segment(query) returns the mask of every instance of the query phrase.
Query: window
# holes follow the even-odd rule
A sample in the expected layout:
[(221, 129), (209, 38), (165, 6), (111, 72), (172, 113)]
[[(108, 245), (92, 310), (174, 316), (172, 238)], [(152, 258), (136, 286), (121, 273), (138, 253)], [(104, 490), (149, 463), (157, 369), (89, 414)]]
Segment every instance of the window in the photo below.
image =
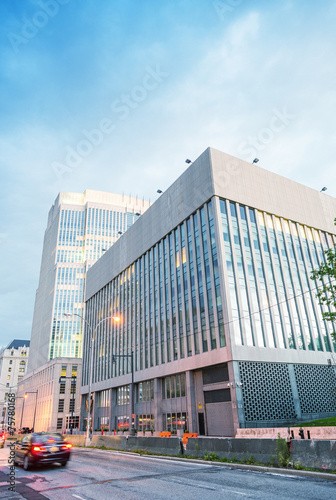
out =
[(61, 430), (63, 425), (63, 418), (58, 418), (57, 421), (57, 430)]
[(20, 365), (25, 365), (26, 363), (23, 359), (21, 362), (20, 360)]
[(10, 375), (8, 375), (7, 378), (7, 380), (10, 380)]
[(178, 413), (171, 413), (163, 414), (163, 427), (166, 431), (170, 431), (174, 434), (176, 434), (177, 429), (183, 429), (183, 430), (187, 429), (187, 413), (185, 412), (180, 412), (182, 413), (176, 412)]
[(9, 364), (12, 364), (13, 362), (13, 360), (11, 360), (10, 359)]
[(61, 382), (60, 385), (60, 392), (58, 393), (62, 394), (65, 394), (65, 382)]
[(58, 412), (63, 412), (64, 410), (64, 399), (59, 399), (58, 406)]
[(8, 372), (11, 372), (12, 370), (12, 368), (10, 366), (8, 369)]
[(226, 381), (230, 380), (229, 379), (228, 369), (227, 364), (220, 364), (222, 365), (217, 365), (207, 368), (203, 369), (203, 385), (211, 384)]
[(221, 390), (205, 391), (204, 394), (205, 402), (206, 404), (213, 403), (226, 402), (231, 401), (230, 389), (223, 389)]
[(72, 371), (71, 375), (72, 377), (77, 376), (77, 365), (72, 365)]
[(25, 368), (19, 368), (19, 372), (24, 372), (25, 370)]
[(129, 404), (129, 386), (122, 386), (117, 389), (117, 405), (122, 405)]
[(69, 411), (70, 413), (74, 411), (75, 411), (75, 400), (71, 399), (69, 405)]
[(166, 399), (185, 397), (185, 373), (179, 374), (164, 378), (162, 386), (163, 390), (163, 398)]
[(153, 401), (154, 399), (154, 382), (155, 381), (152, 380), (148, 381), (139, 383), (138, 388), (138, 401)]
[(62, 365), (61, 373), (61, 377), (66, 377), (67, 373), (67, 367), (65, 364), (63, 367)]
[(14, 354), (14, 351), (11, 351), (11, 356), (15, 355)]
[[(74, 416), (73, 419), (72, 428), (79, 428), (79, 416)], [(71, 424), (72, 418), (67, 416), (66, 419), (66, 428), (69, 429)]]

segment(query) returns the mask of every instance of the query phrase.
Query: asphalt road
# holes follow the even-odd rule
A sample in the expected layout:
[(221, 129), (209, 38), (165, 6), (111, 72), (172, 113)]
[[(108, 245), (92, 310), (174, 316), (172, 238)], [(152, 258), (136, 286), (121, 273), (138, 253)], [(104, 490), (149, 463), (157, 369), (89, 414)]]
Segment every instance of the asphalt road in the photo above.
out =
[(16, 467), (16, 492), (8, 491), (8, 476), (9, 470), (7, 464), (8, 449), (0, 450), (0, 498), (36, 500), (50, 499), (55, 500), (91, 500), (134, 499), (138, 500), (181, 499), (203, 500), (212, 499), (241, 500), (245, 498), (265, 500), (287, 500), (291, 499), (322, 500), (336, 498), (336, 481), (326, 481), (316, 478), (309, 478), (276, 473), (235, 469), (225, 466), (203, 463), (193, 463), (185, 461), (176, 461), (148, 456), (141, 456), (110, 451), (83, 449), (78, 448), (73, 450), (72, 457), (66, 468), (54, 465), (26, 472), (20, 467)]

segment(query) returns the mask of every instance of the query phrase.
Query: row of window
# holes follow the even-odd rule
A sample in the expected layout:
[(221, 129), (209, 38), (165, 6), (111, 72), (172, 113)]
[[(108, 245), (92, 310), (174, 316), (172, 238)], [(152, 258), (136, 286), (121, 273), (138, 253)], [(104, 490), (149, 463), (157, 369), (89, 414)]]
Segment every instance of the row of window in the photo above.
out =
[[(109, 322), (104, 322), (98, 331), (94, 349), (94, 382), (108, 378), (130, 372), (130, 360), (121, 356), (112, 364), (111, 352), (122, 354), (134, 346), (135, 370), (140, 370), (203, 352), (225, 346), (222, 300), (221, 296), (212, 202), (209, 202), (192, 216), (159, 242), (88, 301), (86, 311), (88, 321), (92, 324), (97, 324), (102, 318), (114, 315), (121, 316), (122, 320), (117, 326)], [(89, 350), (87, 345), (84, 350), (84, 357), (88, 363)], [(87, 374), (83, 373), (84, 383), (87, 384)]]
[(225, 200), (220, 200), (220, 208), (222, 223), (231, 314), (230, 324), (236, 344), (262, 347), (319, 350), (331, 351), (329, 334), (333, 328), (321, 319), (325, 308), (317, 303), (315, 286), (310, 279), (311, 270), (324, 261), (324, 250), (333, 246), (332, 235), (298, 224)]
[[(63, 399), (59, 399), (58, 404), (58, 413), (63, 413), (64, 411), (65, 404), (65, 400)], [(70, 399), (69, 404), (69, 413), (73, 411), (75, 411), (75, 406), (76, 400)]]

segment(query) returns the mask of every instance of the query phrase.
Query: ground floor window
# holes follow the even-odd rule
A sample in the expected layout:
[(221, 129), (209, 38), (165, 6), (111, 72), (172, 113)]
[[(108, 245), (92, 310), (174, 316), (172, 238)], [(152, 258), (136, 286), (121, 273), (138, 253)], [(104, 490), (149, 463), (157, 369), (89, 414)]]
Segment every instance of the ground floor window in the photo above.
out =
[(185, 412), (179, 412), (175, 413), (171, 413), (163, 414), (163, 429), (170, 432), (175, 433), (179, 429), (186, 430), (188, 426), (187, 423), (187, 413)]
[(63, 426), (63, 418), (58, 418), (57, 421), (57, 430), (61, 430)]
[(98, 417), (98, 426), (99, 430), (109, 431), (109, 418), (108, 416)]
[(154, 432), (155, 428), (155, 419), (153, 414), (149, 414), (151, 415), (139, 415), (138, 418), (138, 428), (140, 431), (153, 430)]
[[(74, 429), (79, 428), (79, 416), (74, 416), (72, 420), (72, 418), (71, 416), (67, 416), (66, 419), (66, 428), (69, 429), (72, 422), (72, 428)], [(73, 422), (71, 421), (73, 420)]]
[(125, 430), (129, 430), (129, 416), (123, 415), (124, 416), (120, 416), (116, 417), (116, 429), (119, 431)]

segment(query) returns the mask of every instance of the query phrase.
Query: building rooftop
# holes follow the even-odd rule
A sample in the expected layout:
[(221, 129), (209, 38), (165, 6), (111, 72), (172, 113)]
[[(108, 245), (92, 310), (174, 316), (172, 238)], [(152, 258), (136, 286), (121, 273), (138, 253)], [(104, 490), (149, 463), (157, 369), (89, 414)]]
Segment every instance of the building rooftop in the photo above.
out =
[(20, 347), (29, 347), (30, 345), (30, 340), (24, 340), (14, 339), (7, 345), (6, 349), (17, 349)]

